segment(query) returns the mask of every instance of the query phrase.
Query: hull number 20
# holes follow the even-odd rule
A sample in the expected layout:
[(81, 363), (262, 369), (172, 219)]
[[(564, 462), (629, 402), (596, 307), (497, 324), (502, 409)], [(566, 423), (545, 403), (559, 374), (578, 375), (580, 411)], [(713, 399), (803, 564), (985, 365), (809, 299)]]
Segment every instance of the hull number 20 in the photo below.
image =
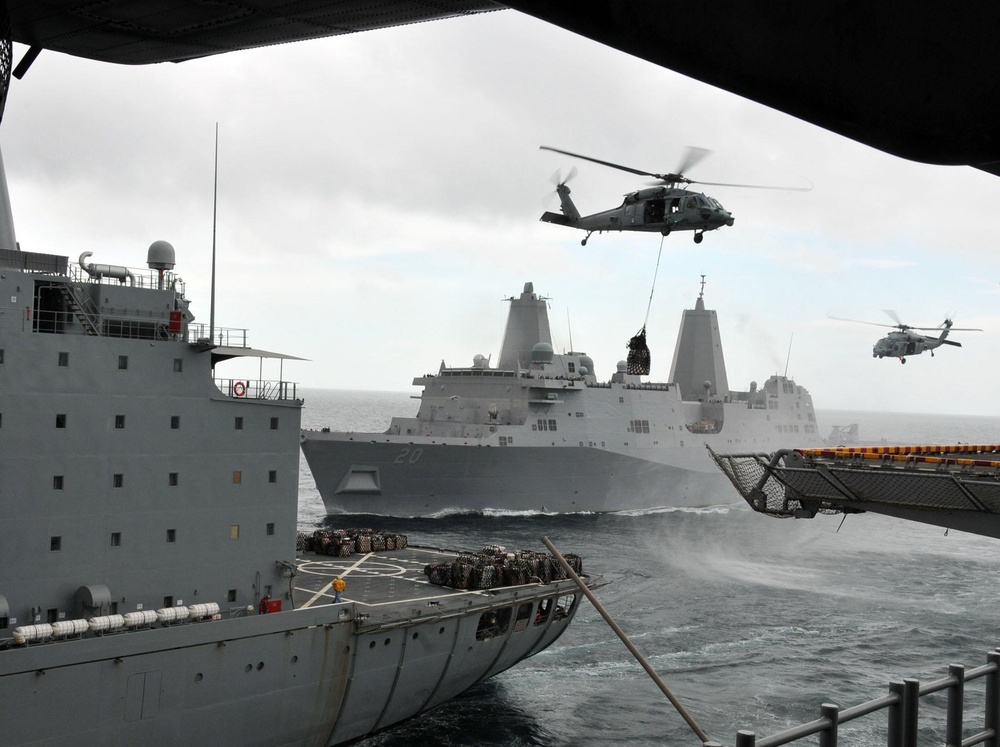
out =
[(414, 464), (418, 462), (422, 454), (422, 448), (414, 448), (412, 449), (407, 447), (402, 449), (395, 459), (393, 463), (398, 465), (405, 464)]

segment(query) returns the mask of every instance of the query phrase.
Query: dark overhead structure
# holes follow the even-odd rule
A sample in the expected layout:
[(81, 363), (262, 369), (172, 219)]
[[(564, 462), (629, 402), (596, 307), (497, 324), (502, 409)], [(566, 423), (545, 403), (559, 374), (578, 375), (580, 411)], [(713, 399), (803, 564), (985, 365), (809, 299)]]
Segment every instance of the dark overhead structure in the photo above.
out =
[[(969, 165), (1000, 176), (1000, 3), (976, 2), (958, 7), (930, 0), (718, 0), (712, 3), (685, 3), (662, 0), (513, 0), (505, 5), (606, 45), (747, 98), (900, 157), (935, 164)], [(501, 4), (472, 0), (402, 1), (324, 0), (7, 0), (11, 40), (31, 46), (28, 61), (40, 48), (123, 65), (181, 61), (225, 52), (496, 10)], [(6, 60), (0, 58), (0, 73), (10, 75), (9, 42)]]

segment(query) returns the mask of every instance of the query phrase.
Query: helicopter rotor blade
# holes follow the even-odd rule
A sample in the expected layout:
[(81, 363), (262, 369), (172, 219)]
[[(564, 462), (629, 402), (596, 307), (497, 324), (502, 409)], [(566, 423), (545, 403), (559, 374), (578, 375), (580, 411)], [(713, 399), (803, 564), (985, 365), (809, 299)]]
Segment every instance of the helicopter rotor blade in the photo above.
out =
[(807, 192), (812, 191), (813, 186), (805, 187), (775, 186), (769, 185), (756, 185), (746, 184), (724, 183), (709, 182), (693, 180), (684, 180), (688, 183), (705, 185), (757, 189), (784, 191), (792, 191)]
[(638, 175), (645, 176), (659, 177), (660, 175), (640, 170), (606, 161), (546, 146), (540, 146), (540, 150), (547, 150), (580, 159), (589, 161)]
[(901, 325), (893, 325), (853, 319), (839, 317), (828, 314), (828, 318), (836, 320), (857, 323), (867, 324), (867, 325), (884, 327), (889, 328), (896, 328)]
[(885, 309), (883, 310), (901, 329), (910, 328), (909, 325), (902, 323), (897, 313), (893, 310), (887, 310)]
[(700, 162), (712, 152), (711, 150), (693, 146), (686, 146), (685, 154), (681, 162), (676, 171), (676, 175), (682, 176), (690, 169)]
[(565, 185), (576, 177), (579, 172), (574, 164), (570, 169), (564, 179), (562, 176), (561, 170), (556, 170), (550, 178), (551, 183), (556, 186)]

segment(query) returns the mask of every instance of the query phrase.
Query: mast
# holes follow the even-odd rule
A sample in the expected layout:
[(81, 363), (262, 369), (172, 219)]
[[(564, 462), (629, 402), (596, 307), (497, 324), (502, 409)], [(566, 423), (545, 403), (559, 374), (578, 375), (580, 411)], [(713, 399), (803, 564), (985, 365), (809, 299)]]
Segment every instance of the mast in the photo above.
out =
[(3, 163), (2, 154), (0, 154), (0, 250), (8, 250), (15, 251), (19, 249), (17, 244), (7, 182)]

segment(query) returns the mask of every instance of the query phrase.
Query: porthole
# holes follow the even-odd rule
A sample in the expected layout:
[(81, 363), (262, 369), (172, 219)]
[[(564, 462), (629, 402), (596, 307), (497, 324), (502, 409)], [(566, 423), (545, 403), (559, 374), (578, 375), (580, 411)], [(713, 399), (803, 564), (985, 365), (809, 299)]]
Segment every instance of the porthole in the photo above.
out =
[(253, 669), (253, 665), (251, 664), (247, 664), (244, 669), (245, 673), (251, 673)]
[(412, 639), (415, 640), (418, 638), (418, 633), (416, 632), (415, 631), (412, 635)]
[(258, 662), (257, 667), (256, 667), (258, 671), (262, 670), (264, 666), (264, 663), (262, 662)]
[(203, 678), (203, 674), (201, 673), (197, 673), (194, 678), (196, 683), (202, 682)]
[(391, 642), (391, 640), (390, 638), (386, 638), (384, 642), (384, 645), (389, 646)]
[(376, 645), (376, 643), (375, 641), (371, 641), (370, 646), (371, 649), (374, 649)]
[(299, 660), (299, 657), (295, 656), (294, 655), (291, 659), (292, 664), (297, 664)]

